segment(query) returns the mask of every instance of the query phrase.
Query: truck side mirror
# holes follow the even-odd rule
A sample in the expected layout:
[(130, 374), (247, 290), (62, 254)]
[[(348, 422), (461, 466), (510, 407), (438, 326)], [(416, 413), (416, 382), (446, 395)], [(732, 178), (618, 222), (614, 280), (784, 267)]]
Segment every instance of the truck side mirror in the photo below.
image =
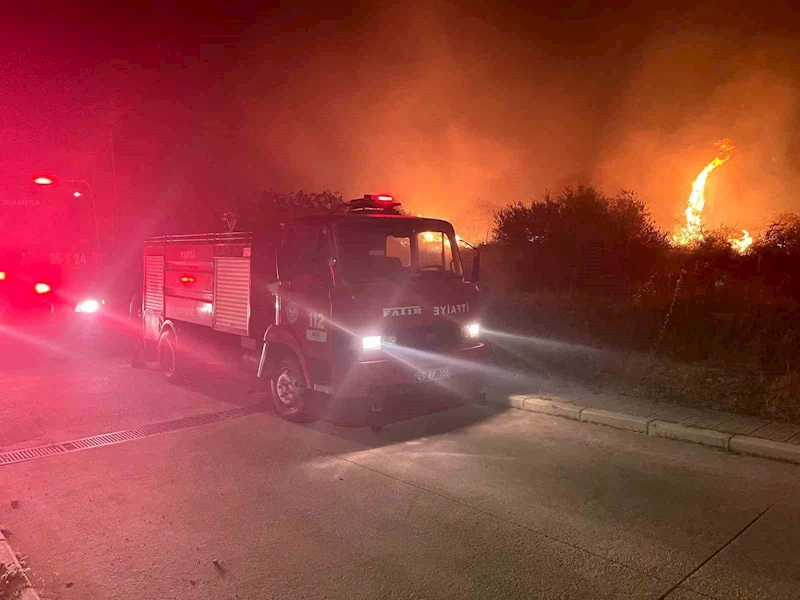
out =
[(471, 268), (471, 272), (470, 281), (474, 283), (479, 283), (480, 279), (480, 254), (476, 253), (473, 259)]

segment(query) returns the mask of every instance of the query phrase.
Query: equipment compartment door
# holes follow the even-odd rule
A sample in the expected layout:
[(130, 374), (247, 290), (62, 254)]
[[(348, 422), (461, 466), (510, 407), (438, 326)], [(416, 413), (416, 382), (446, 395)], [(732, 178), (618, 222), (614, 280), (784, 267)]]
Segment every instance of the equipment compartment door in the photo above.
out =
[[(149, 246), (145, 248), (143, 287), (143, 306), (144, 338), (155, 341), (160, 333), (160, 327), (164, 311), (164, 285), (165, 263), (162, 247)], [(162, 255), (156, 255), (159, 251)]]
[(248, 335), (248, 327), (250, 315), (250, 257), (215, 257), (214, 284), (214, 300), (213, 329), (244, 336)]

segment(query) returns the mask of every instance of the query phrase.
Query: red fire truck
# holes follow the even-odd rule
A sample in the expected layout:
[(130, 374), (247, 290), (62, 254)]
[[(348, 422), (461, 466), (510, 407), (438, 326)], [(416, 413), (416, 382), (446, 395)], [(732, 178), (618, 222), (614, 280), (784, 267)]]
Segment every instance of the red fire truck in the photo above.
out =
[(365, 399), (377, 411), (385, 394), (439, 385), (478, 394), (483, 382), (477, 364), (484, 352), (480, 337), (477, 260), (469, 278), (465, 278), (453, 226), (442, 220), (402, 215), (390, 196), (372, 195), (345, 203), (328, 214), (300, 218), (269, 231), (173, 235), (149, 239), (144, 242), (142, 309), (143, 350), (155, 353), (166, 378), (174, 381), (209, 356), (227, 353), (243, 359), (255, 375), (268, 382), (269, 394), (279, 416), (294, 421), (313, 420), (325, 399)]
[(51, 179), (42, 178), (51, 185), (38, 185), (29, 180), (2, 178), (0, 182), (0, 325), (41, 321), (40, 316), (49, 320), (52, 314), (67, 316), (84, 322), (100, 309), (108, 298), (105, 279), (107, 268), (102, 264), (97, 223), (89, 193), (77, 191), (75, 187), (54, 184)]

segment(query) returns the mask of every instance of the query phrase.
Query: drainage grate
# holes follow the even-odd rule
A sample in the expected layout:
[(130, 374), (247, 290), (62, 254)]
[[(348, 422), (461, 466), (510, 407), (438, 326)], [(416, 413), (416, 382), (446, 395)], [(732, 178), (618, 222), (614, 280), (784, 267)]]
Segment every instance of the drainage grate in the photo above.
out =
[(0, 466), (38, 459), (60, 454), (92, 448), (116, 444), (180, 430), (237, 418), (263, 411), (263, 407), (260, 404), (221, 412), (192, 416), (157, 424), (146, 425), (133, 429), (117, 432), (98, 435), (60, 443), (0, 453)]

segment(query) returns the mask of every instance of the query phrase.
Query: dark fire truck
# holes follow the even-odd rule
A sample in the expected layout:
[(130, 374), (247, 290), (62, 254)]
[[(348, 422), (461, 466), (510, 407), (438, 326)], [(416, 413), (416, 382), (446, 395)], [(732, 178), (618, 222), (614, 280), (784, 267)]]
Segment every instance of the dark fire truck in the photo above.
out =
[(164, 236), (145, 240), (143, 253), (142, 350), (157, 354), (161, 370), (170, 381), (182, 377), (210, 355), (233, 354), (268, 384), (271, 399), (279, 416), (294, 421), (312, 420), (325, 399), (367, 399), (374, 410), (379, 410), (384, 394), (442, 385), (477, 395), (483, 382), (475, 363), (482, 357), (476, 263), (471, 277), (465, 278), (454, 228), (443, 220), (402, 215), (390, 196), (372, 195), (345, 203), (328, 214), (300, 218), (273, 230)]

